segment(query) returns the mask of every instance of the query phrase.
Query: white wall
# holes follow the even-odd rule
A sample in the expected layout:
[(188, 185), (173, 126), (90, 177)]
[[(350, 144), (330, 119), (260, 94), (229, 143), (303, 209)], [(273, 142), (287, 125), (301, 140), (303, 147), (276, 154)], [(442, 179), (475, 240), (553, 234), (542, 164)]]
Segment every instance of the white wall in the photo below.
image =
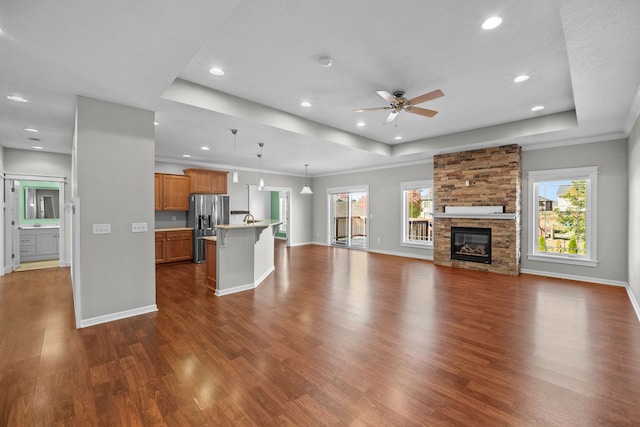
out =
[[(81, 97), (77, 98), (76, 144), (74, 154), (77, 167), (77, 196), (80, 202), (80, 250), (79, 254), (81, 325), (85, 326), (155, 310), (155, 256), (153, 227), (154, 217), (154, 112)], [(92, 234), (92, 224), (111, 224), (111, 234)], [(132, 233), (133, 222), (149, 224), (149, 232)]]
[(629, 200), (629, 227), (628, 234), (629, 238), (628, 251), (628, 279), (630, 288), (636, 302), (636, 309), (639, 317), (640, 315), (640, 207), (640, 118), (638, 118), (629, 137), (628, 146), (628, 174), (629, 190), (628, 194)]

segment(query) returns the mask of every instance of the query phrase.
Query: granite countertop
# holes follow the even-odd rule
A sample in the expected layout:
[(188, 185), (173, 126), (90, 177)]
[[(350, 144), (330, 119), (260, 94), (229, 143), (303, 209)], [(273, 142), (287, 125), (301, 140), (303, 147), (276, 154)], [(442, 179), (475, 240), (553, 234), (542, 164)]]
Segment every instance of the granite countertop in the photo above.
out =
[(157, 231), (192, 231), (193, 229), (194, 228), (186, 227), (177, 227), (173, 228), (161, 228), (154, 230)]
[(217, 228), (224, 229), (234, 229), (249, 228), (266, 227), (283, 223), (279, 220), (255, 220), (255, 222), (249, 223), (232, 224), (218, 225)]

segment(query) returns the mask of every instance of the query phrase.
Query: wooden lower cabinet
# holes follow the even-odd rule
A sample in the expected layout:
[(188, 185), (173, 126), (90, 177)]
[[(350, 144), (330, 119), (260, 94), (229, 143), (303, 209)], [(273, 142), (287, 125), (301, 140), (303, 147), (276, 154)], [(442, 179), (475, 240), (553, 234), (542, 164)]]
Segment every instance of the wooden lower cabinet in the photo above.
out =
[(216, 288), (217, 262), (217, 242), (212, 240), (206, 239), (206, 273), (207, 284), (209, 288), (215, 292)]
[(162, 263), (191, 260), (192, 258), (192, 240), (193, 230), (172, 230), (170, 231), (155, 231), (155, 251), (156, 263)]

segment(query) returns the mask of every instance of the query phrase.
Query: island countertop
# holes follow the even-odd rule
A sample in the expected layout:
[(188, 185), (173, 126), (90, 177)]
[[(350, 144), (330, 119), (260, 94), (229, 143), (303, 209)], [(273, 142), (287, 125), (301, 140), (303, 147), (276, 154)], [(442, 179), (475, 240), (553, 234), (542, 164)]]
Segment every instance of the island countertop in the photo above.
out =
[(227, 224), (217, 225), (216, 227), (220, 229), (232, 229), (247, 228), (266, 227), (283, 223), (279, 220), (274, 220), (268, 219), (270, 220), (257, 220), (253, 222), (237, 224)]

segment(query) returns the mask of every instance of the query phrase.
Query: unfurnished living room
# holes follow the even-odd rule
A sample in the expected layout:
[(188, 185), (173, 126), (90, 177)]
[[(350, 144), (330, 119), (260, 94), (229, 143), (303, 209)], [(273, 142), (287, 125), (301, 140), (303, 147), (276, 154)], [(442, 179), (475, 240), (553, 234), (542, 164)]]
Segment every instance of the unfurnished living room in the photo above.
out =
[(9, 0), (0, 3), (0, 165), (3, 193), (0, 286), (0, 426), (88, 425), (149, 426), (351, 425), (356, 426), (640, 426), (640, 60), (640, 3), (633, 0), (611, 1), (566, 0), (461, 2), (303, 1), (62, 1)]

